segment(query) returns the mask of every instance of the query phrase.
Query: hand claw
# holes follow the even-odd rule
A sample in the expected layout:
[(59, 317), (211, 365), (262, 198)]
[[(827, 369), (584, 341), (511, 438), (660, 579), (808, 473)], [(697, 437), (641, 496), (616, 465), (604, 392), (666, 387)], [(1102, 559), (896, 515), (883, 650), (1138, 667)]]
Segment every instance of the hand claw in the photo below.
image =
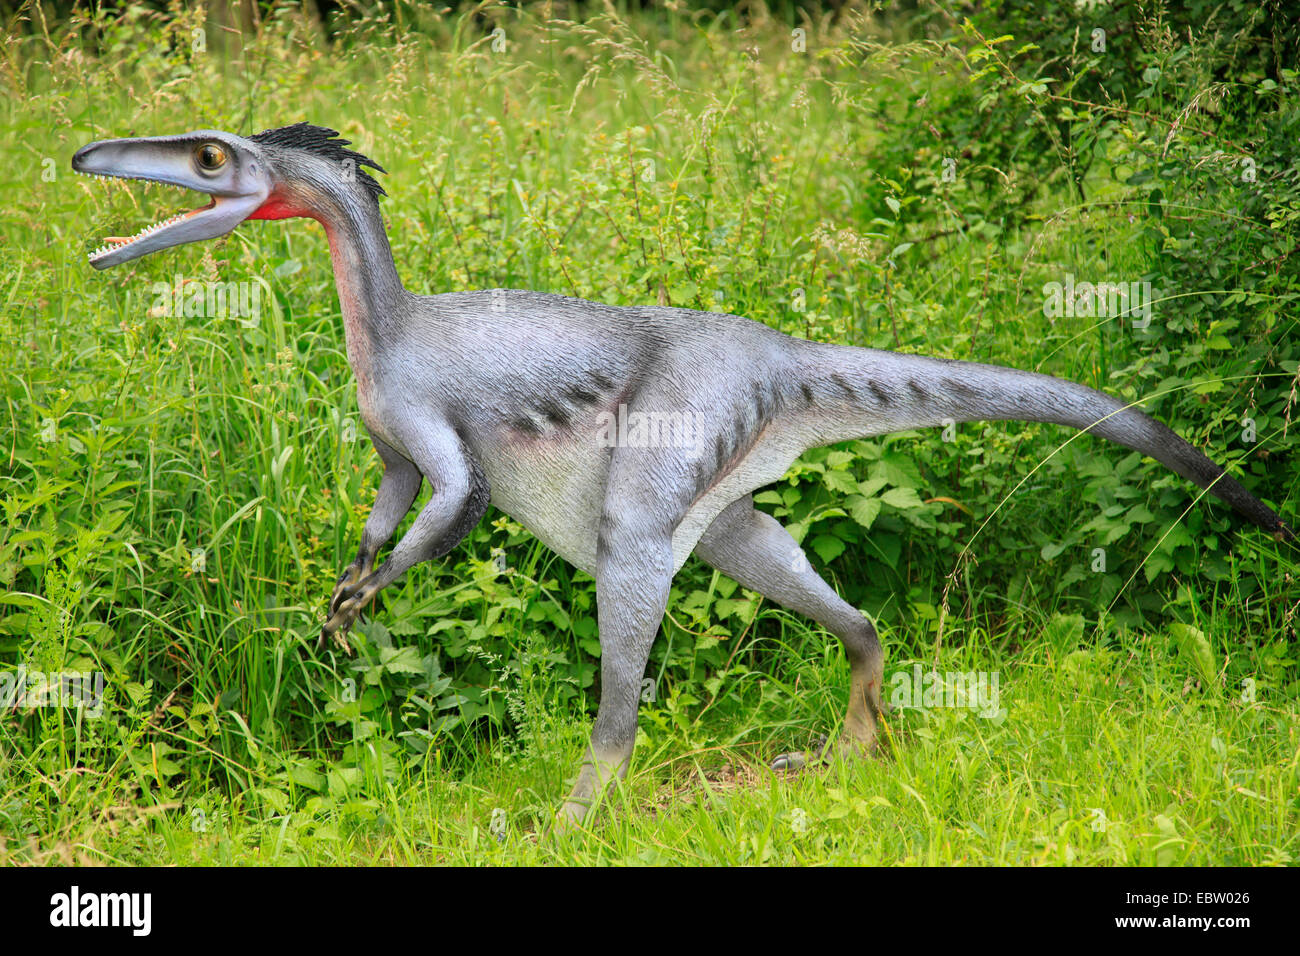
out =
[(354, 563), (348, 566), (342, 573), (337, 580), (331, 596), (329, 611), (331, 617), (337, 612), (341, 604), (350, 596), (347, 592), (355, 588), (364, 575), (361, 567)]
[(331, 631), (327, 622), (322, 628), (316, 647), (318, 653), (324, 652), (328, 638), (332, 637), (335, 644), (349, 656), (353, 655), (353, 650), (347, 639), (347, 635), (351, 621)]
[(323, 650), (328, 636), (332, 638), (349, 655), (353, 652), (346, 639), (347, 633), (366, 605), (375, 595), (376, 591), (365, 587), (359, 583), (349, 586), (344, 593), (339, 596), (336, 607), (323, 627), (318, 644), (318, 650)]
[(361, 587), (362, 580), (366, 576), (363, 568), (355, 562), (344, 569), (338, 578), (331, 597), (327, 621), (322, 628), (316, 647), (319, 654), (324, 651), (330, 638), (345, 652), (351, 656), (353, 650), (345, 637), (360, 610), (359, 604), (348, 609), (347, 604), (353, 603)]

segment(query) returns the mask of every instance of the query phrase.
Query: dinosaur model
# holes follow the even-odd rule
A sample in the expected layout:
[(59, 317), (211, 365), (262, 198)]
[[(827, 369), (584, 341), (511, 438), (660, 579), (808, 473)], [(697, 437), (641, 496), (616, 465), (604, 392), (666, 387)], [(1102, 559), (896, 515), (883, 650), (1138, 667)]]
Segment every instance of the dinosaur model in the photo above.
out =
[[(854, 756), (874, 750), (882, 704), (883, 654), (874, 627), (817, 574), (781, 524), (753, 506), (753, 491), (780, 478), (808, 448), (953, 421), (1016, 420), (1072, 425), (1151, 456), (1277, 536), (1294, 537), (1276, 514), (1170, 429), (1120, 401), (1073, 382), (1021, 370), (793, 339), (748, 318), (668, 307), (617, 307), (551, 294), (509, 290), (417, 295), (403, 289), (378, 207), (384, 190), (366, 169), (384, 170), (328, 129), (301, 123), (244, 137), (214, 130), (94, 142), (77, 151), (71, 164), (78, 173), (170, 184), (211, 196), (207, 206), (174, 216), (129, 238), (108, 240), (88, 261), (102, 270), (175, 245), (220, 237), (247, 220), (309, 217), (322, 223), (328, 239), (361, 415), (385, 470), (355, 558), (338, 579), (320, 638), (341, 640), (364, 606), (414, 564), (443, 556), (464, 538), (492, 503), (597, 582), (602, 694), (586, 757), (559, 819), (570, 824), (583, 820), (614, 778), (626, 774), (633, 748), (642, 678), (675, 573), (692, 553), (725, 575), (824, 626), (845, 644), (852, 690), (838, 747)], [(433, 493), (407, 532), (377, 567), (376, 554), (411, 507), (424, 479)], [(631, 417), (673, 424), (666, 431), (626, 428)]]

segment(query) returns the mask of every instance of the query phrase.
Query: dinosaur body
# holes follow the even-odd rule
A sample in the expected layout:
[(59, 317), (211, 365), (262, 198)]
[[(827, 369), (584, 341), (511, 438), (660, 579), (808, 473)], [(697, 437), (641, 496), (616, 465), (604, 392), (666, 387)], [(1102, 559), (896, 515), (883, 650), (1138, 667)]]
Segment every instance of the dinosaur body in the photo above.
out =
[[(679, 499), (682, 513), (673, 533), (673, 568), (679, 569), (712, 519), (735, 499), (780, 477), (825, 426), (803, 398), (794, 341), (750, 320), (679, 309), (610, 307), (554, 295), (499, 290), (412, 298), (402, 334), (394, 344), (374, 347), (373, 360), (382, 370), (359, 395), (366, 426), (396, 450), (410, 456), (404, 432), (432, 416), (448, 423), (486, 475), (493, 504), (522, 524), (569, 562), (593, 575), (597, 569), (600, 523), (607, 495), (619, 492), (609, 479), (616, 459), (642, 459), (648, 470), (670, 458), (680, 460), (687, 482), (665, 472), (662, 487)], [(741, 380), (719, 379), (716, 369), (736, 362), (737, 350), (746, 357)], [(628, 421), (640, 418), (670, 426), (628, 435)], [(475, 343), (483, 336), (499, 344), (493, 354), (485, 357)]]
[[(674, 574), (692, 553), (740, 583), (816, 620), (843, 640), (851, 670), (851, 694), (840, 747), (850, 753), (870, 752), (876, 741), (884, 658), (873, 626), (814, 573), (799, 547), (775, 520), (753, 508), (751, 493), (784, 475), (799, 454), (814, 446), (949, 422), (1006, 419), (1059, 423), (1085, 429), (1156, 458), (1273, 533), (1290, 535), (1277, 515), (1166, 427), (1109, 396), (1077, 384), (1020, 370), (803, 341), (735, 316), (659, 307), (615, 307), (549, 294), (501, 290), (417, 296), (401, 287), (376, 201), (383, 190), (361, 167), (376, 164), (344, 147), (329, 130), (299, 124), (246, 139), (217, 131), (89, 144), (72, 163), (81, 172), (171, 182), (212, 194), (215, 204), (92, 255), (91, 264), (101, 269), (171, 245), (225, 234), (235, 221), (310, 216), (325, 225), (344, 319), (348, 359), (357, 379), (359, 410), (386, 469), (356, 557), (338, 580), (321, 637), (340, 639), (373, 596), (416, 563), (446, 554), (473, 528), (491, 502), (597, 581), (603, 695), (586, 760), (563, 817), (579, 821), (612, 777), (626, 772), (634, 741), (641, 680)], [(434, 491), (412, 526), (377, 568), (376, 555), (411, 506), (424, 479)]]
[[(486, 476), (492, 504), (519, 522), (566, 560), (590, 574), (596, 573), (600, 520), (615, 456), (643, 459), (647, 468), (674, 458), (689, 466), (689, 482), (665, 476), (665, 491), (683, 499), (672, 537), (674, 571), (680, 569), (713, 519), (732, 502), (782, 477), (803, 451), (834, 442), (959, 421), (1010, 419), (1052, 422), (1090, 429), (1159, 459), (1203, 488), (1216, 481), (1219, 495), (1231, 494), (1232, 479), (1154, 420), (1098, 392), (1054, 378), (1013, 369), (817, 343), (792, 338), (746, 318), (677, 308), (609, 306), (557, 295), (506, 290), (409, 297), (393, 338), (366, 344), (368, 373), (359, 385), (359, 403), (369, 432), (409, 459), (404, 431), (422, 431), (435, 419), (449, 423)], [(639, 415), (671, 427), (649, 426), (630, 438), (609, 426)], [(491, 355), (480, 350), (483, 339), (498, 343)], [(1250, 496), (1242, 490), (1233, 502), (1249, 507)]]

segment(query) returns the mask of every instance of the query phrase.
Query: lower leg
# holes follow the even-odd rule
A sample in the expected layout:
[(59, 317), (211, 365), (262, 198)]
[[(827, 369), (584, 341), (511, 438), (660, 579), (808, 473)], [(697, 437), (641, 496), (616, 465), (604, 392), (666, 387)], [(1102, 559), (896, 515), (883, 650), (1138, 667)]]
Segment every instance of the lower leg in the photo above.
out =
[(649, 654), (665, 610), (673, 569), (671, 535), (625, 534), (607, 524), (597, 575), (598, 622), (601, 647), (601, 700), (590, 743), (575, 786), (561, 809), (560, 826), (580, 823), (599, 804), (611, 784), (627, 775), (635, 739), (642, 681)]
[[(786, 608), (808, 616), (838, 636), (844, 645), (850, 668), (850, 697), (839, 750), (851, 756), (873, 753), (878, 739), (877, 717), (882, 712), (883, 654), (874, 627), (859, 611), (841, 599), (810, 565), (800, 547), (783, 527), (770, 516), (753, 508), (750, 497), (735, 502), (714, 521), (696, 547), (696, 554), (707, 563), (749, 589), (761, 593)], [(789, 763), (799, 762), (792, 754)]]

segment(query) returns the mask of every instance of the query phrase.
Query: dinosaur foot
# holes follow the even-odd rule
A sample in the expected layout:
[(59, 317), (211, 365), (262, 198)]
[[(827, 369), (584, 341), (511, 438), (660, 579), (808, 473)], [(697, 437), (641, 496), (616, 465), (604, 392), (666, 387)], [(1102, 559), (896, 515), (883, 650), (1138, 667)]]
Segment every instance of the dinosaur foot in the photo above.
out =
[(814, 741), (813, 749), (806, 751), (796, 751), (783, 753), (774, 758), (769, 765), (772, 770), (781, 771), (796, 771), (804, 769), (809, 765), (824, 762), (829, 749), (827, 739), (822, 737)]
[(590, 813), (590, 808), (588, 804), (571, 801), (566, 801), (556, 813), (549, 831), (550, 835), (574, 835), (582, 830)]
[(798, 771), (814, 765), (828, 765), (837, 753), (847, 760), (855, 760), (867, 758), (875, 754), (878, 749), (874, 735), (861, 738), (842, 733), (833, 743), (825, 737), (817, 738), (810, 750), (785, 753), (779, 755), (770, 762), (770, 769), (780, 771)]

